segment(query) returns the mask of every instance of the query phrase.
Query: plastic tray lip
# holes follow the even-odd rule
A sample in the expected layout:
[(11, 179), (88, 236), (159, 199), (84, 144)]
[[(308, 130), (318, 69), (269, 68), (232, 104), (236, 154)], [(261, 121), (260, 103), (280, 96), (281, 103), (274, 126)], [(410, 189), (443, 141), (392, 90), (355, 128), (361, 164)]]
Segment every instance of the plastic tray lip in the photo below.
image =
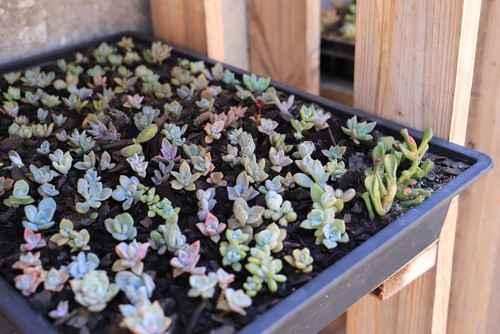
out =
[[(470, 167), (433, 194), (430, 199), (426, 200), (418, 206), (410, 210), (329, 267), (309, 282), (298, 289), (261, 315), (256, 320), (240, 330), (240, 333), (255, 333), (256, 328), (255, 323), (259, 323), (259, 328), (266, 328), (265, 332), (270, 332), (284, 320), (284, 314), (299, 310), (303, 301), (313, 299), (339, 282), (346, 279), (358, 264), (362, 264), (367, 255), (378, 250), (414, 227), (414, 222), (429, 216), (439, 209), (440, 205), (448, 202), (462, 190), (492, 168), (493, 162), (490, 157), (480, 152), (434, 137), (431, 142), (432, 147), (431, 152), (455, 159), (465, 161)], [(9, 63), (0, 65), (0, 74), (45, 64), (80, 50), (84, 50), (103, 42), (115, 42), (125, 35), (143, 42), (151, 42), (160, 40), (144, 33), (126, 31), (99, 38)], [(279, 89), (315, 104), (334, 113), (339, 113), (334, 116), (343, 118), (354, 115), (372, 121), (376, 121), (379, 128), (386, 132), (396, 133), (404, 126), (358, 110), (334, 102), (277, 82), (272, 81), (271, 85)], [(6, 283), (5, 279), (0, 278), (0, 310), (22, 331), (26, 327), (25, 312), (31, 312), (37, 314), (31, 308), (26, 299)], [(174, 47), (173, 54), (205, 61), (210, 64), (216, 64), (214, 60), (182, 48)], [(3, 304), (5, 299), (11, 300), (17, 295), (19, 300), (14, 303), (22, 309), (21, 315)], [(43, 318), (37, 316), (37, 321), (41, 321), (47, 328), (47, 333), (58, 333), (54, 327), (49, 325)], [(227, 68), (239, 75), (250, 72), (239, 69), (229, 65), (222, 64)], [(418, 139), (422, 138), (423, 132), (407, 127), (412, 136)]]

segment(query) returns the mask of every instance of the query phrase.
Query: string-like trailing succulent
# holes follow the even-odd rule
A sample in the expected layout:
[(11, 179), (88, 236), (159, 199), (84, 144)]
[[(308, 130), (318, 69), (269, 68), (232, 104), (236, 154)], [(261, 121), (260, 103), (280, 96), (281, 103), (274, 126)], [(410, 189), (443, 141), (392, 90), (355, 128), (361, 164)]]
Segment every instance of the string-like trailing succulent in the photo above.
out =
[(110, 283), (107, 275), (105, 271), (90, 270), (82, 279), (75, 279), (69, 281), (76, 301), (90, 312), (100, 312), (106, 308), (108, 302), (115, 297), (119, 290), (118, 284)]

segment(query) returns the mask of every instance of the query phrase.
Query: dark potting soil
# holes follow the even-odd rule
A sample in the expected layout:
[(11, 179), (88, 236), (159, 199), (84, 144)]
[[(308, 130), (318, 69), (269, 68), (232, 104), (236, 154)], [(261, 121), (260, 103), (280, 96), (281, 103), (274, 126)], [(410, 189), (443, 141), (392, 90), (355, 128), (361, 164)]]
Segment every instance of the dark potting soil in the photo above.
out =
[[(365, 190), (363, 184), (365, 170), (372, 167), (371, 150), (382, 133), (375, 130), (373, 140), (356, 145), (339, 128), (346, 123), (333, 115), (329, 122), (330, 131), (307, 131), (304, 140), (311, 140), (317, 148), (311, 157), (326, 163), (327, 159), (320, 151), (336, 144), (348, 147), (342, 159), (349, 170), (337, 181), (328, 183), (335, 188), (356, 190), (356, 197), (346, 204), (339, 216), (345, 220), (350, 241), (330, 250), (321, 245), (315, 245), (314, 231), (298, 228), (312, 207), (309, 190), (298, 187), (286, 191), (282, 196), (291, 203), (299, 219), (285, 227), (287, 233), (283, 251), (273, 256), (284, 261), (282, 273), (289, 279), (280, 285), (277, 293), (270, 293), (266, 287), (254, 298), (252, 306), (246, 309), (247, 316), (216, 311), (217, 291), (213, 298), (203, 301), (199, 298), (190, 298), (186, 295), (189, 289), (188, 273), (173, 279), (170, 263), (173, 254), (159, 255), (150, 248), (144, 261), (144, 270), (153, 276), (156, 286), (152, 299), (159, 301), (166, 315), (173, 318), (172, 333), (181, 333), (230, 333), (244, 326), (376, 233), (407, 210), (396, 201), (390, 213), (373, 221), (369, 221), (361, 195)], [(58, 177), (52, 182), (61, 193), (53, 198), (58, 202), (54, 226), (41, 232), (46, 241), (59, 230), (58, 224), (62, 218), (70, 219), (78, 230), (85, 228), (89, 231), (91, 252), (95, 253), (101, 260), (99, 269), (105, 270), (111, 278), (115, 276), (110, 267), (117, 258), (115, 247), (118, 243), (104, 227), (104, 220), (123, 212), (121, 203), (110, 198), (96, 211), (100, 214), (95, 220), (75, 212), (74, 208), (79, 196), (76, 190), (77, 181), (85, 172), (72, 168), (66, 178)], [(35, 293), (27, 298), (36, 311), (46, 315), (62, 300), (69, 300), (73, 315), (69, 321), (56, 324), (62, 332), (119, 333), (127, 331), (118, 325), (123, 320), (117, 305), (130, 303), (121, 292), (110, 302), (105, 310), (99, 313), (88, 313), (74, 301), (71, 287), (67, 284), (61, 293), (44, 292), (42, 284)], [(30, 185), (30, 194), (37, 202), (42, 198), (36, 191), (38, 185), (27, 178), (29, 164), (39, 167), (52, 164), (47, 156), (38, 155), (35, 151), (46, 138), (23, 139), (9, 136), (7, 131), (13, 119), (0, 112), (0, 176), (26, 180)], [(173, 207), (180, 207), (179, 226), (189, 243), (201, 240), (201, 259), (197, 266), (205, 266), (208, 272), (216, 271), (222, 263), (218, 245), (203, 235), (195, 226), (198, 221), (196, 192), (172, 190), (169, 180), (156, 187), (156, 193), (171, 200)], [(113, 170), (100, 173), (103, 185), (115, 190), (120, 175), (135, 175), (119, 151), (132, 142), (139, 132), (132, 121), (134, 111), (123, 106), (125, 94), (140, 93), (140, 79), (132, 91), (116, 94), (109, 107), (124, 112), (112, 118), (122, 138), (111, 143), (97, 141), (98, 155), (104, 151), (110, 153), (116, 166)], [(11, 268), (21, 255), (19, 247), (23, 242), (23, 227), (24, 211), (22, 207), (16, 209), (5, 206), (2, 200), (10, 195), (11, 191), (4, 194), (0, 203), (0, 272), (2, 277), (13, 284), (13, 278), (21, 272)], [(233, 167), (222, 161), (228, 143), (227, 132), (218, 140), (207, 146), (204, 141), (203, 124), (195, 125), (194, 120), (200, 113), (194, 102), (200, 99), (198, 91), (193, 99), (180, 101), (184, 107), (180, 124), (188, 124), (187, 143), (202, 145), (210, 151), (216, 171), (222, 171), (229, 185), (233, 185), (238, 174), (245, 169), (241, 166)], [(255, 138), (257, 159), (268, 158), (270, 144), (266, 136), (258, 132), (256, 125), (248, 117), (257, 115), (257, 108), (251, 99), (241, 100), (235, 97), (236, 88), (217, 82), (224, 90), (215, 100), (216, 112), (227, 112), (230, 106), (248, 107), (245, 117), (240, 123)], [(433, 171), (415, 185), (432, 191), (439, 188), (468, 166), (463, 163), (428, 154), (436, 165)], [(159, 216), (146, 221), (147, 206), (139, 202), (128, 211), (134, 218), (138, 230), (137, 241), (146, 243), (150, 232), (164, 222)], [(76, 253), (70, 253), (66, 246), (59, 248), (49, 242), (47, 247), (39, 249), (43, 266), (46, 270), (68, 264)], [(63, 114), (69, 118), (63, 127), (69, 135), (76, 128), (82, 131), (82, 123), (88, 113), (95, 113), (94, 107), (90, 104), (80, 112), (67, 110), (62, 104), (51, 109), (46, 123), (51, 123), (51, 113)], [(283, 260), (284, 255), (291, 254), (293, 249), (308, 247), (314, 260), (314, 270), (310, 273), (299, 273)], [(232, 216), (232, 201), (228, 201), (226, 188), (220, 187), (216, 189), (217, 204), (211, 211), (223, 224)], [(280, 123), (276, 131), (287, 135), (287, 143), (299, 144), (293, 135), (293, 128), (279, 117), (275, 105), (267, 105), (262, 112), (262, 117), (274, 119)], [(170, 71), (177, 63), (177, 59), (171, 56), (163, 65), (144, 64), (160, 75), (160, 83), (170, 82)], [(159, 133), (142, 147), (147, 161), (159, 154), (163, 135)], [(179, 99), (172, 84), (172, 98), (157, 98), (151, 95), (144, 95), (143, 105), (163, 110), (163, 104)], [(83, 52), (89, 61), (79, 64), (86, 70), (80, 76), (79, 87), (84, 87), (93, 80), (84, 73), (96, 64), (91, 56), (93, 49)], [(28, 117), (31, 122), (37, 122), (36, 113), (38, 106), (20, 103), (20, 114)], [(226, 271), (236, 274), (236, 281), (230, 286), (236, 289), (242, 288), (248, 274), (244, 268), (239, 274), (225, 266)], [(6, 168), (11, 165), (8, 155), (9, 150), (15, 150), (22, 158), (25, 167)], [(48, 139), (52, 153), (58, 147), (64, 151), (71, 149), (67, 143), (58, 141), (53, 133)], [(158, 164), (151, 162), (148, 168), (148, 175), (140, 182), (149, 187), (155, 187), (150, 178)], [(64, 79), (64, 75), (54, 63), (41, 68), (45, 72), (54, 71), (57, 79)], [(65, 90), (57, 91), (52, 85), (44, 89), (47, 93), (66, 97), (70, 94)], [(196, 189), (206, 189), (212, 186), (202, 176), (196, 183)], [(299, 172), (296, 164), (282, 168), (280, 175)], [(259, 195), (248, 204), (265, 206), (264, 195)], [(114, 78), (119, 76), (108, 69), (108, 87), (114, 87)], [(0, 90), (5, 93), (10, 85), (1, 77)], [(296, 99), (293, 110), (296, 115), (304, 102)], [(23, 93), (37, 89), (17, 84)], [(266, 220), (254, 233), (266, 228), (272, 221)], [(266, 169), (271, 179), (278, 174), (271, 171), (269, 161)], [(83, 159), (72, 152), (74, 163)], [(140, 52), (146, 48), (136, 44), (136, 51)], [(283, 93), (279, 93), (281, 101), (288, 97)], [(129, 67), (132, 72), (139, 63), (135, 63)], [(94, 92), (103, 93), (102, 87), (97, 87)], [(0, 95), (0, 106), (5, 101)], [(116, 52), (123, 53), (119, 47)], [(174, 169), (178, 170), (179, 162)]]

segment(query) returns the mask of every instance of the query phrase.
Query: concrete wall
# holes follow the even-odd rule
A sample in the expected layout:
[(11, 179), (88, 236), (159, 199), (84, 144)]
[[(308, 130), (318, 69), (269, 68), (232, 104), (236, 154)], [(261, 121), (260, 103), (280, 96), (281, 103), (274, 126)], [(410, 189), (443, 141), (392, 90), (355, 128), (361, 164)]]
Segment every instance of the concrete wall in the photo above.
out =
[(56, 49), (62, 46), (69, 45), (126, 30), (132, 30), (146, 32), (151, 32), (151, 25), (149, 5), (149, 0), (0, 0), (0, 64), (16, 59), (24, 58), (50, 50)]

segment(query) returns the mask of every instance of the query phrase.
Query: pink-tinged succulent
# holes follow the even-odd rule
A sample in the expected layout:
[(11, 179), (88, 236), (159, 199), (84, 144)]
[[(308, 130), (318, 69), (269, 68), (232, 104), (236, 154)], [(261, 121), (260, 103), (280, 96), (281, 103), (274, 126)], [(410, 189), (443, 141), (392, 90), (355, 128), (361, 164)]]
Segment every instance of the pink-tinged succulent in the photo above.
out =
[(12, 268), (24, 270), (29, 268), (32, 269), (40, 269), (42, 268), (42, 264), (40, 260), (40, 252), (38, 252), (34, 254), (30, 252), (28, 252), (28, 253), (20, 255), (19, 260), (12, 265)]
[(42, 237), (41, 233), (34, 233), (31, 229), (25, 228), (24, 233), (24, 239), (26, 243), (21, 245), (20, 248), (22, 252), (26, 252), (30, 251), (34, 249), (41, 248), (46, 246), (46, 242), (45, 241)]
[(150, 243), (138, 243), (135, 238), (129, 245), (123, 242), (115, 247), (116, 252), (120, 259), (115, 261), (111, 269), (116, 272), (121, 271), (127, 269), (131, 269), (131, 271), (138, 275), (142, 273), (144, 264), (141, 260), (145, 258)]
[(217, 309), (228, 312), (233, 312), (238, 313), (244, 316), (247, 314), (244, 308), (248, 307), (252, 305), (252, 299), (247, 295), (245, 293), (242, 289), (236, 290), (229, 288), (223, 291), (225, 292), (220, 294), (217, 305)]
[(227, 225), (223, 223), (219, 223), (219, 221), (216, 216), (209, 212), (206, 217), (204, 222), (197, 223), (196, 225), (197, 227), (203, 235), (210, 237), (211, 240), (217, 244), (220, 239), (220, 234), (226, 229)]
[(158, 301), (152, 303), (148, 300), (145, 301), (136, 305), (120, 305), (120, 310), (124, 318), (120, 326), (127, 328), (130, 332), (138, 334), (159, 334), (166, 333), (172, 322), (172, 319), (164, 315), (164, 312)]
[(213, 140), (219, 140), (221, 136), (221, 132), (223, 131), (225, 122), (223, 121), (217, 121), (213, 123), (207, 123), (204, 128), (204, 129), (207, 134), (205, 137), (205, 141), (208, 145), (209, 144), (213, 142)]
[(0, 196), (1, 196), (13, 186), (14, 182), (15, 181), (9, 178), (6, 178), (2, 176), (1, 178), (0, 176)]
[(196, 266), (200, 258), (199, 250), (200, 252), (200, 241), (198, 240), (188, 246), (187, 245), (182, 248), (178, 250), (177, 257), (173, 257), (170, 262), (170, 265), (174, 267), (173, 276), (174, 278), (184, 273), (189, 273), (197, 275), (201, 275), (205, 273), (206, 269), (205, 267), (196, 267)]
[(126, 102), (122, 105), (127, 108), (131, 108), (140, 109), (141, 107), (142, 102), (144, 98), (138, 94), (133, 95), (135, 96), (130, 95), (126, 95)]
[(209, 178), (207, 178), (206, 182), (210, 184), (212, 184), (219, 187), (226, 187), (227, 185), (227, 181), (222, 179), (224, 176), (222, 172), (212, 172)]
[(24, 296), (28, 296), (36, 291), (37, 288), (42, 281), (40, 275), (42, 271), (41, 269), (25, 268), (23, 274), (19, 275), (14, 278), (15, 286), (17, 289), (21, 291)]
[(44, 283), (44, 289), (48, 291), (59, 292), (64, 288), (64, 285), (69, 278), (68, 273), (63, 269), (58, 270), (52, 267), (49, 271), (44, 271), (41, 273), (41, 277)]
[(168, 139), (164, 138), (163, 138), (162, 142), (161, 155), (156, 156), (152, 158), (153, 161), (167, 163), (167, 164), (172, 161), (175, 162), (179, 161), (182, 157), (176, 153), (178, 153), (178, 147), (174, 145), (172, 145)]
[(228, 117), (233, 117), (229, 115), (234, 115), (234, 117), (238, 118), (242, 118), (247, 110), (247, 107), (236, 106), (232, 106), (234, 107), (231, 107), (228, 113)]
[(216, 273), (216, 275), (219, 287), (223, 290), (228, 288), (231, 283), (235, 281), (235, 276), (236, 275), (227, 273), (223, 268), (219, 268)]
[(54, 319), (60, 319), (65, 317), (68, 316), (68, 309), (69, 311), (68, 301), (60, 301), (57, 306), (57, 308), (49, 312), (49, 316)]

